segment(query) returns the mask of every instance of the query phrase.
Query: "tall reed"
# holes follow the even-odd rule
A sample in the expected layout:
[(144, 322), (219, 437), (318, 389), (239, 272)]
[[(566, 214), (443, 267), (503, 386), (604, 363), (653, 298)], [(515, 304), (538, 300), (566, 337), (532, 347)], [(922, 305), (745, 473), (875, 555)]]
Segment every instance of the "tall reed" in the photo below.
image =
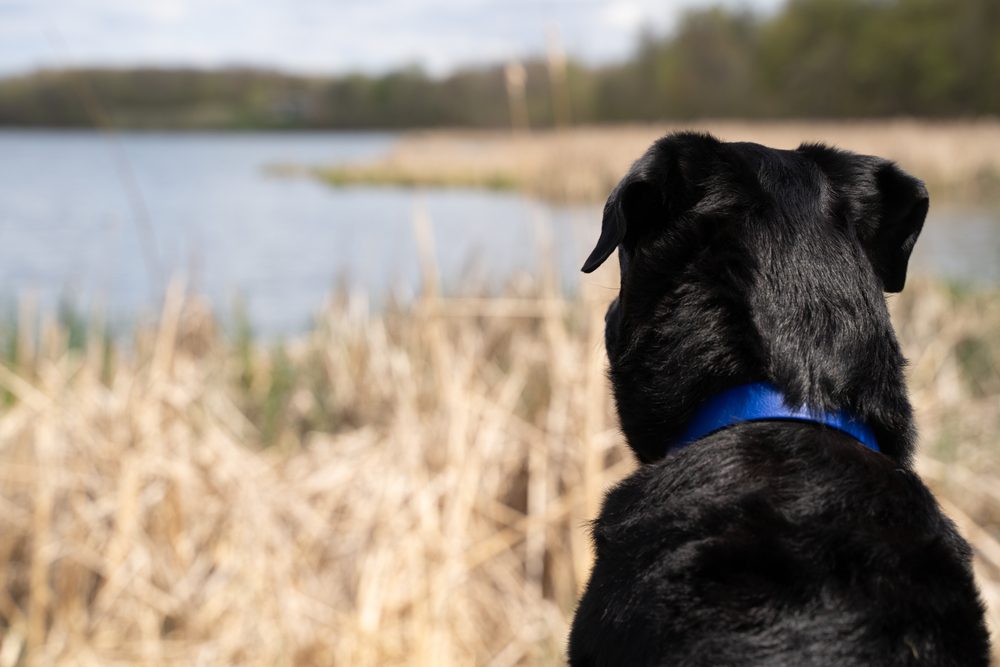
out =
[[(156, 326), (139, 328), (129, 343), (105, 345), (100, 334), (73, 348), (63, 326), (21, 331), (19, 354), (0, 367), (0, 388), (9, 394), (0, 422), (0, 665), (560, 665), (571, 609), (592, 561), (587, 529), (606, 489), (633, 468), (617, 430), (609, 399), (602, 342), (603, 310), (610, 294), (593, 282), (569, 299), (543, 281), (512, 286), (501, 298), (443, 298), (429, 272), (419, 301), (373, 312), (362, 293), (335, 294), (306, 337), (277, 347), (222, 336), (202, 303), (173, 287)], [(976, 565), (994, 628), (1000, 627), (1000, 503), (997, 435), (1000, 427), (1000, 302), (994, 294), (961, 294), (935, 284), (917, 283), (893, 301), (893, 311), (906, 352), (923, 439), (920, 468), (976, 550)]]

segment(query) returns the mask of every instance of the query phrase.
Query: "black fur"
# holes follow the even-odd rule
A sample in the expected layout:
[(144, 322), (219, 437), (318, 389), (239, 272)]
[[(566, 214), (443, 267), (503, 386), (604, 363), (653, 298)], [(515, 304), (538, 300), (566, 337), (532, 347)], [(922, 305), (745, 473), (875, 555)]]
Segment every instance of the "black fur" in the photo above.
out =
[[(748, 143), (722, 143), (707, 135), (683, 133), (661, 138), (636, 164), (607, 200), (600, 240), (583, 269), (589, 273), (618, 248), (622, 289), (607, 314), (606, 341), (614, 394), (624, 434), (643, 466), (609, 494), (593, 529), (597, 561), (573, 623), (569, 652), (571, 665), (916, 665), (988, 665), (989, 640), (970, 565), (970, 550), (910, 467), (915, 435), (903, 374), (903, 358), (890, 323), (883, 292), (903, 289), (908, 259), (927, 212), (928, 196), (923, 184), (888, 161), (811, 144), (786, 152)], [(795, 403), (855, 413), (873, 429), (884, 454), (873, 453), (843, 433), (810, 423), (764, 422), (737, 425), (677, 451), (666, 451), (702, 401), (728, 387), (756, 381), (771, 381)]]

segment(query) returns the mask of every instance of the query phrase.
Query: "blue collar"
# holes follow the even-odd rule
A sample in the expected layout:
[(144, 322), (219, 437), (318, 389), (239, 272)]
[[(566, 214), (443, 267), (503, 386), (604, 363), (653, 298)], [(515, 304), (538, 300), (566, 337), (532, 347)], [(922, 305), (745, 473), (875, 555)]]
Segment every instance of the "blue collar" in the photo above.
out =
[(783, 394), (771, 384), (761, 382), (734, 387), (711, 398), (702, 404), (690, 421), (686, 430), (669, 449), (678, 449), (715, 432), (740, 423), (752, 421), (796, 421), (818, 423), (841, 431), (853, 437), (866, 447), (876, 452), (880, 452), (874, 433), (867, 425), (845, 411), (829, 412), (817, 412), (803, 406), (794, 408), (787, 405)]

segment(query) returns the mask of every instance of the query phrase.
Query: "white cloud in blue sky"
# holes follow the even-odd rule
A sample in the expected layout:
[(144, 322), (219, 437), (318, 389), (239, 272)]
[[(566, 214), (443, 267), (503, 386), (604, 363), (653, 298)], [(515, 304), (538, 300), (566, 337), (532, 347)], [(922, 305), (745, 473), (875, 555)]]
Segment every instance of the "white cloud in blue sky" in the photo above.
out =
[[(555, 26), (568, 53), (594, 63), (626, 57), (640, 29), (669, 30), (684, 8), (711, 4), (709, 0), (101, 0), (0, 0), (0, 72), (15, 72), (39, 67), (84, 64), (127, 65), (141, 63), (213, 65), (250, 64), (313, 72), (358, 70), (381, 71), (407, 63), (419, 63), (435, 72), (445, 72), (460, 64), (500, 61), (545, 51), (547, 33)], [(723, 4), (771, 11), (780, 0), (725, 0)]]

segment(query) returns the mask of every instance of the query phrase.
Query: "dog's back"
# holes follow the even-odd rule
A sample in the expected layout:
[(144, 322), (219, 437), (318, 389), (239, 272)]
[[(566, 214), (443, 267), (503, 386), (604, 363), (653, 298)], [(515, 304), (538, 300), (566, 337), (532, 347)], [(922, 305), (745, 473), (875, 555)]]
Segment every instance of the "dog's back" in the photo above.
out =
[(829, 665), (867, 667), (875, 665), (983, 665), (989, 660), (985, 631), (968, 562), (969, 550), (916, 476), (840, 434), (819, 432), (808, 425), (753, 423), (735, 427), (641, 469), (610, 494), (594, 530), (598, 558), (590, 584), (580, 604), (571, 639), (571, 662), (575, 665)]
[[(902, 289), (908, 256), (927, 210), (924, 186), (886, 161), (813, 146), (780, 152), (750, 144), (723, 144), (703, 135), (675, 135), (656, 144), (609, 199), (600, 243), (585, 268), (591, 270), (619, 246), (623, 289), (608, 315), (607, 342), (615, 395), (625, 435), (644, 465), (610, 493), (594, 526), (596, 564), (575, 618), (570, 643), (572, 665), (987, 665), (990, 645), (970, 565), (970, 550), (910, 466), (913, 432), (899, 352), (880, 292)], [(671, 449), (700, 405), (729, 386), (761, 381), (774, 384), (790, 401), (823, 410), (847, 410), (872, 428), (882, 452), (873, 451), (840, 430), (798, 421), (747, 421)]]

